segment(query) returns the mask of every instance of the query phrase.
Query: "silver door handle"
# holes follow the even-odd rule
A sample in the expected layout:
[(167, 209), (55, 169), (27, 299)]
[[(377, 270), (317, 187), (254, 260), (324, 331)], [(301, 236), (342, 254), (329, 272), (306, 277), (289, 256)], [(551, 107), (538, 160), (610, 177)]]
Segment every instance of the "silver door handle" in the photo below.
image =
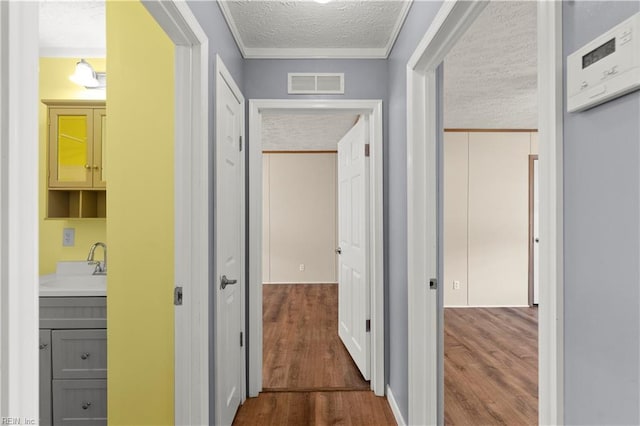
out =
[(341, 247), (339, 247), (334, 251), (338, 254), (341, 254), (342, 252)]
[(226, 275), (223, 275), (221, 278), (221, 288), (224, 289), (225, 289), (227, 285), (232, 285), (237, 283), (237, 280), (235, 279), (227, 279)]

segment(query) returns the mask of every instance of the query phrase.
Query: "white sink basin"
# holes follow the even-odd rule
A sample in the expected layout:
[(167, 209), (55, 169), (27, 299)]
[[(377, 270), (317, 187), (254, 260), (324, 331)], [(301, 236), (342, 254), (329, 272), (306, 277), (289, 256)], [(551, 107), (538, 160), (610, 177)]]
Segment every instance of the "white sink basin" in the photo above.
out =
[(69, 297), (78, 296), (106, 296), (106, 275), (92, 275), (96, 265), (88, 265), (86, 261), (74, 261), (72, 262), (58, 262), (57, 269), (55, 274), (45, 275), (40, 277), (40, 296), (56, 296), (60, 297), (65, 296)]

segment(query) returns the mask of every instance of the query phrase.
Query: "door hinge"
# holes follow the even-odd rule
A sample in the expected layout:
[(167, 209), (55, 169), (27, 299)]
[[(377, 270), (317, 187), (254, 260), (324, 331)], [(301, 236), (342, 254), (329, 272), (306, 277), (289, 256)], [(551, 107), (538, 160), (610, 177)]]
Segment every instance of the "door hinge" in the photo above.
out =
[(183, 304), (183, 289), (181, 286), (177, 286), (174, 290), (174, 305), (178, 306)]
[(242, 136), (239, 136), (239, 151), (242, 151), (243, 147), (243, 143)]
[(365, 157), (370, 157), (370, 144), (365, 144)]
[(243, 332), (240, 332), (240, 347), (243, 347)]
[(371, 328), (371, 321), (372, 320), (368, 319), (366, 321), (366, 332), (370, 332)]
[(437, 280), (436, 278), (432, 278), (429, 283), (431, 291), (432, 290), (436, 290), (437, 288)]

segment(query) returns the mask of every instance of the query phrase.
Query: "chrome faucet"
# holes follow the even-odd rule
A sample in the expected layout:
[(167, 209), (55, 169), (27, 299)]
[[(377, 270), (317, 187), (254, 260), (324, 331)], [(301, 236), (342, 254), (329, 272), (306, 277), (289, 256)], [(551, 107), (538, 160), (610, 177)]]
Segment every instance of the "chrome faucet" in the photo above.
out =
[[(107, 247), (105, 243), (101, 242), (95, 242), (91, 247), (86, 261), (90, 264), (95, 264), (96, 266), (93, 275), (107, 275)], [(96, 247), (102, 247), (104, 252), (104, 259), (102, 263), (94, 260), (94, 255)]]

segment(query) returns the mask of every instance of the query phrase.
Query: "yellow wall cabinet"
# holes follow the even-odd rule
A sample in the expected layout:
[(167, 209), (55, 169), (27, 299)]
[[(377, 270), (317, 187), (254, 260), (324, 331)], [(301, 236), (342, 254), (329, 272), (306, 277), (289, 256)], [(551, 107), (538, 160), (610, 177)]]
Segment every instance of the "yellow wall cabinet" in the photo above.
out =
[(106, 218), (106, 106), (104, 101), (59, 101), (45, 100), (48, 110), (48, 125), (49, 129), (48, 150), (48, 195), (47, 218)]

